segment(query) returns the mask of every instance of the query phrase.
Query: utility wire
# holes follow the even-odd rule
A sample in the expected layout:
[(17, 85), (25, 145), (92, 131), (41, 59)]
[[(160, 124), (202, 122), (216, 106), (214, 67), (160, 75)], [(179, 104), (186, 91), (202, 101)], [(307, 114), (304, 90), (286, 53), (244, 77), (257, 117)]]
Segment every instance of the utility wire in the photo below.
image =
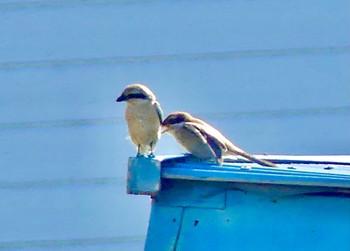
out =
[(292, 56), (299, 55), (310, 55), (342, 53), (350, 53), (350, 46), (340, 46), (336, 47), (303, 48), (267, 49), (269, 50), (249, 50), (237, 51), (215, 52), (191, 53), (160, 55), (138, 56), (129, 56), (119, 57), (121, 56), (86, 58), (70, 58), (46, 60), (13, 61), (0, 62), (0, 70), (9, 69), (31, 68), (50, 67), (82, 66), (110, 64), (142, 63), (154, 63), (172, 61), (185, 61), (208, 60), (218, 60), (239, 58), (260, 57)]
[(100, 245), (104, 245), (108, 244), (113, 245), (129, 242), (145, 242), (145, 236), (127, 236), (125, 237), (101, 237), (93, 238), (71, 239), (65, 239), (61, 240), (57, 239), (49, 240), (36, 240), (20, 241), (0, 242), (0, 249), (9, 249), (30, 248), (47, 248), (62, 247), (77, 246)]
[[(270, 110), (252, 111), (223, 112), (211, 113), (202, 113), (194, 114), (201, 116), (199, 117), (221, 120), (233, 118), (237, 119), (252, 118), (265, 118), (274, 117), (278, 118), (289, 117), (300, 117), (320, 115), (333, 114), (345, 114), (350, 113), (350, 106), (341, 106), (337, 107), (327, 107), (311, 108), (289, 109)], [(110, 117), (108, 118), (75, 119), (59, 120), (36, 121), (22, 122), (4, 122), (0, 123), (0, 130), (5, 129), (18, 129), (39, 128), (62, 127), (84, 126), (105, 125), (112, 124), (116, 125), (125, 124), (123, 117)]]

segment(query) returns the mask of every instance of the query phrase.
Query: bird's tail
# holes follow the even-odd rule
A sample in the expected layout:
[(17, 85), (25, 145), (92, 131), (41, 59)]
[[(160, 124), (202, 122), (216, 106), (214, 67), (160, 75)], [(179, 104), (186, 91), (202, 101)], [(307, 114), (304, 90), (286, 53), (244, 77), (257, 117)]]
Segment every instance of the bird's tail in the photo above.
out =
[(273, 167), (277, 167), (277, 165), (269, 161), (265, 160), (259, 159), (247, 153), (242, 151), (243, 152), (238, 152), (237, 154), (249, 160), (262, 166)]

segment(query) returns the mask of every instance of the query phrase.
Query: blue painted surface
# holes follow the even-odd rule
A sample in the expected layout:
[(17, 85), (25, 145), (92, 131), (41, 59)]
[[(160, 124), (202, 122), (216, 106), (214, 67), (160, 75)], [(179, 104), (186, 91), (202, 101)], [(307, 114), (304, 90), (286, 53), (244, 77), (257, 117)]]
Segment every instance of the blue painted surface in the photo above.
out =
[(155, 194), (160, 190), (161, 178), (160, 162), (153, 159), (154, 158), (142, 157), (138, 157), (134, 158), (129, 158), (128, 168), (127, 189), (128, 194), (146, 194), (150, 195)]
[[(179, 230), (182, 223), (183, 211), (183, 207), (166, 207), (152, 206), (152, 208), (149, 225), (148, 232), (148, 241), (145, 245), (145, 250), (149, 250), (153, 249), (160, 250), (166, 248), (169, 250), (174, 250), (176, 247), (178, 235)], [(164, 226), (161, 230), (160, 226)]]
[[(154, 165), (162, 165), (162, 174), (161, 189), (157, 194), (153, 194), (152, 208), (145, 250), (257, 250), (336, 250), (349, 250), (350, 220), (350, 156), (346, 157), (347, 161), (342, 164), (324, 164), (316, 158), (310, 158), (311, 162), (302, 164), (288, 160), (288, 156), (282, 156), (278, 162), (291, 162), (287, 164), (278, 164), (278, 168), (260, 167), (255, 164), (226, 163), (222, 166), (215, 166), (209, 163), (192, 162), (185, 158), (171, 158), (143, 161), (144, 168), (152, 169)], [(135, 162), (130, 162), (129, 169), (129, 175), (137, 175), (136, 170), (131, 165)], [(338, 157), (328, 157), (334, 161)], [(142, 181), (147, 184), (149, 180)]]
[[(126, 125), (123, 119), (124, 106), (115, 104), (115, 100), (125, 85), (137, 81), (148, 83), (157, 96), (165, 114), (178, 110), (184, 110), (197, 115), (215, 126), (241, 147), (252, 153), (289, 154), (350, 154), (350, 98), (350, 74), (348, 67), (350, 60), (350, 2), (346, 0), (331, 2), (326, 0), (293, 2), (229, 0), (181, 1), (58, 0), (52, 1), (0, 0), (0, 247), (6, 250), (36, 250), (40, 247), (53, 250), (143, 250), (150, 211), (150, 199), (145, 196), (126, 195), (127, 163), (129, 157), (135, 155), (135, 149), (128, 138)], [(155, 154), (181, 154), (185, 151), (168, 135), (163, 135)], [(221, 194), (202, 202), (203, 206), (216, 203), (221, 207)]]
[(177, 168), (165, 167), (162, 171), (162, 177), (172, 179), (199, 180), (231, 182), (261, 183), (266, 184), (276, 184), (291, 185), (295, 184), (307, 186), (315, 186), (338, 187), (350, 188), (350, 178), (349, 174), (350, 166), (349, 162), (325, 162), (313, 160), (312, 161), (290, 160), (288, 158), (282, 159), (275, 159), (271, 158), (266, 158), (279, 166), (276, 168), (270, 168), (262, 167), (256, 164), (248, 163), (236, 163), (233, 161), (222, 166), (217, 166), (212, 164), (208, 166), (204, 166), (199, 163), (195, 164), (181, 163), (177, 164)]
[(227, 189), (227, 208), (223, 210), (201, 210), (197, 208), (186, 208), (183, 217), (183, 223), (176, 250), (225, 250), (229, 249), (246, 250), (293, 250), (308, 250), (312, 249), (323, 250), (349, 250), (350, 246), (348, 237), (350, 233), (349, 214), (350, 204), (349, 199), (341, 198), (299, 196), (273, 199), (265, 196), (254, 195), (254, 192), (238, 192)]

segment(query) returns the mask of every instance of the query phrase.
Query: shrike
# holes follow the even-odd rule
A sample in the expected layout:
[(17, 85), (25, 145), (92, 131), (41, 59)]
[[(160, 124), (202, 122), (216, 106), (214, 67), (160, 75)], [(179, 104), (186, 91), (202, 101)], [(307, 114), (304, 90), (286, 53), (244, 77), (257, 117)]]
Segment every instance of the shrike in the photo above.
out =
[(150, 89), (144, 85), (140, 84), (131, 84), (126, 87), (120, 96), (115, 100), (118, 102), (126, 101), (127, 105), (125, 113), (125, 118), (127, 122), (129, 133), (132, 141), (137, 147), (137, 156), (144, 156), (148, 155), (152, 157), (154, 152), (157, 141), (160, 139), (161, 134), (162, 112), (159, 104), (156, 100), (156, 97)]
[(214, 160), (221, 165), (223, 161), (224, 156), (229, 156), (238, 155), (263, 166), (275, 167), (276, 165), (268, 161), (255, 158), (255, 157), (245, 152), (235, 145), (222, 135), (219, 131), (200, 119), (196, 118), (185, 112), (174, 112), (165, 119), (162, 124), (162, 131), (171, 133), (175, 137), (176, 141), (180, 144), (196, 157), (203, 160)]

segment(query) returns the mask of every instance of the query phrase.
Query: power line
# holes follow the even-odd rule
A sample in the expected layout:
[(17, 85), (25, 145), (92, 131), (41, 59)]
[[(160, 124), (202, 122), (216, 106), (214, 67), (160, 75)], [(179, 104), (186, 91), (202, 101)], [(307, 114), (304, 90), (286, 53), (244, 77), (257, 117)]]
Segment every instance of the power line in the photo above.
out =
[(126, 185), (126, 181), (124, 178), (108, 177), (102, 178), (81, 178), (71, 179), (49, 180), (28, 181), (8, 182), (0, 182), (0, 190), (11, 189), (19, 189), (42, 188), (50, 188), (66, 186), (84, 186), (95, 185), (93, 186), (100, 185), (100, 186), (107, 185)]
[[(311, 108), (289, 109), (270, 110), (250, 111), (223, 112), (211, 113), (200, 113), (196, 114), (202, 117), (206, 117), (214, 119), (222, 119), (233, 118), (237, 119), (244, 118), (251, 118), (278, 117), (282, 118), (285, 117), (298, 116), (296, 117), (309, 116), (331, 114), (342, 114), (350, 112), (350, 106), (341, 106), (337, 107), (325, 107)], [(112, 117), (108, 118), (77, 119), (57, 120), (40, 121), (18, 122), (4, 122), (0, 123), (0, 129), (17, 129), (40, 128), (61, 127), (84, 126), (105, 125), (109, 124), (113, 124), (117, 125), (126, 122), (120, 117)]]
[(60, 247), (76, 246), (80, 246), (110, 244), (118, 244), (128, 242), (145, 242), (145, 236), (127, 236), (125, 237), (103, 237), (91, 238), (75, 239), (53, 240), (38, 240), (20, 241), (0, 242), (0, 249), (28, 248), (35, 248), (35, 247), (39, 248)]
[(36, 68), (45, 67), (82, 66), (109, 64), (143, 63), (154, 63), (172, 61), (185, 61), (208, 60), (220, 60), (237, 58), (262, 57), (288, 56), (301, 55), (311, 55), (341, 53), (350, 53), (350, 46), (337, 46), (335, 47), (303, 48), (269, 49), (271, 50), (248, 50), (238, 51), (216, 52), (192, 53), (175, 54), (142, 56), (108, 57), (84, 58), (72, 58), (62, 59), (42, 60), (24, 61), (4, 62), (0, 62), (0, 69)]
[(11, 1), (0, 3), (0, 10), (18, 10), (36, 8), (34, 9), (45, 8), (70, 7), (71, 6), (73, 7), (83, 5), (83, 6), (90, 5), (96, 5), (119, 4), (128, 4), (147, 3), (158, 2), (161, 0), (33, 0), (29, 1), (29, 0), (19, 2), (15, 1), (15, 2)]

